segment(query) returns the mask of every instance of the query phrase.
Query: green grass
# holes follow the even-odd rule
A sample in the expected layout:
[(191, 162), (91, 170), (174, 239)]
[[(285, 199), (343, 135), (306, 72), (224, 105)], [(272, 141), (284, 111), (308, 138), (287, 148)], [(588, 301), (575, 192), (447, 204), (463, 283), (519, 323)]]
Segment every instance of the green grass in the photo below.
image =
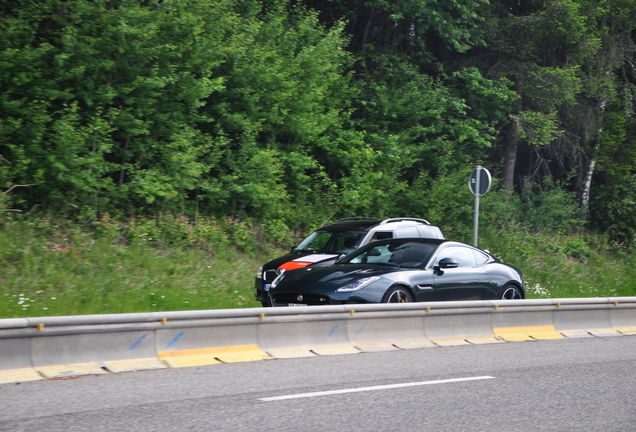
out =
[(239, 253), (226, 245), (214, 252), (194, 247), (165, 247), (142, 241), (130, 244), (118, 238), (101, 238), (85, 233), (56, 232), (43, 237), (37, 228), (24, 224), (12, 224), (0, 232), (0, 318), (184, 310), (254, 307), (261, 305), (252, 298), (255, 271), (265, 258), (259, 259), (249, 255)]
[(605, 237), (591, 234), (582, 234), (573, 236), (539, 233), (532, 235), (522, 228), (510, 228), (505, 230), (485, 230), (478, 246), (489, 250), (500, 259), (521, 269), (526, 280), (526, 293), (528, 298), (559, 298), (594, 297), (636, 296), (636, 258), (630, 250), (618, 246), (610, 247)]
[[(200, 223), (195, 230), (189, 222), (177, 218), (162, 225), (153, 221), (136, 221), (125, 224), (103, 223), (90, 229), (68, 224), (56, 224), (48, 220), (22, 221), (5, 220), (0, 226), (0, 318), (235, 308), (260, 307), (253, 297), (254, 274), (259, 265), (282, 253), (274, 248), (260, 249), (257, 234), (250, 237), (246, 228), (238, 232), (243, 252), (234, 246), (236, 231), (221, 230), (213, 223)], [(479, 245), (503, 260), (520, 268), (526, 277), (527, 298), (548, 298), (626, 296), (636, 296), (636, 257), (627, 249), (609, 246), (605, 238), (592, 235), (570, 236), (531, 234), (518, 226), (503, 230), (481, 229)]]

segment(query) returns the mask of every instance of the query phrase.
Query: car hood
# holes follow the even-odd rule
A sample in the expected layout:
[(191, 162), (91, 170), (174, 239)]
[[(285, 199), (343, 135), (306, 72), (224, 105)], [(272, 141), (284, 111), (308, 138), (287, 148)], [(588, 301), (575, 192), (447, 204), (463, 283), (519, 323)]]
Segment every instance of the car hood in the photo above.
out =
[(306, 267), (313, 264), (329, 260), (335, 260), (340, 255), (336, 254), (303, 252), (291, 252), (281, 257), (274, 259), (263, 266), (264, 270), (268, 270), (282, 268), (286, 270), (292, 270), (298, 268)]
[(347, 283), (352, 282), (365, 277), (376, 276), (381, 276), (399, 271), (399, 267), (373, 264), (359, 265), (337, 264), (329, 267), (310, 267), (287, 271), (276, 287), (270, 289), (279, 292), (289, 291), (300, 292), (334, 291), (341, 286)]

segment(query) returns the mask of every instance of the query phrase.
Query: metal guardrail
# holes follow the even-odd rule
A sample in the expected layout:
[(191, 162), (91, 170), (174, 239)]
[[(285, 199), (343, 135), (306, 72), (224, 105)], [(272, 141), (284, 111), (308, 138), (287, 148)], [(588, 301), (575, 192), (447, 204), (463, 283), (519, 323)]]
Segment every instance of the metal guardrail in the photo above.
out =
[(598, 298), (477, 301), (263, 308), (92, 315), (11, 319), (0, 319), (0, 384), (57, 377), (171, 367), (203, 365), (225, 362), (264, 360), (278, 358), (473, 344), (579, 337), (634, 335), (636, 331), (636, 297)]

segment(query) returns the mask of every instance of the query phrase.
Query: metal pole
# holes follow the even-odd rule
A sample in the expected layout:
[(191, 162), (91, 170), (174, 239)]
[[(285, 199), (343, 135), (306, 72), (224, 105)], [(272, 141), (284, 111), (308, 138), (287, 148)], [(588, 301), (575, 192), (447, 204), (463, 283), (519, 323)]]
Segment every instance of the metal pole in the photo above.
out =
[(475, 195), (475, 201), (474, 208), (475, 206), (474, 221), (474, 231), (473, 244), (476, 248), (478, 244), (478, 235), (479, 213), (480, 189), (481, 166), (477, 166), (476, 174)]

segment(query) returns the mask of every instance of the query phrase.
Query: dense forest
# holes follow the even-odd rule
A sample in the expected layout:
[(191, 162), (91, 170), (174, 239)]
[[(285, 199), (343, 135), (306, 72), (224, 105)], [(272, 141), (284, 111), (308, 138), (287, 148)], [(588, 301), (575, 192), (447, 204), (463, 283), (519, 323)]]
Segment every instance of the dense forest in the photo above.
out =
[(636, 239), (636, 2), (627, 0), (0, 0), (0, 211), (11, 217), (60, 217), (86, 224), (143, 216), (172, 215), (194, 223), (203, 218), (226, 219), (260, 229), (267, 242), (283, 241), (295, 230), (304, 230), (340, 216), (420, 216), (457, 235), (471, 230), (472, 208), (467, 176), (478, 163), (493, 173), (489, 223), (510, 219), (534, 229), (572, 233), (585, 229), (605, 233), (612, 242), (630, 246)]

